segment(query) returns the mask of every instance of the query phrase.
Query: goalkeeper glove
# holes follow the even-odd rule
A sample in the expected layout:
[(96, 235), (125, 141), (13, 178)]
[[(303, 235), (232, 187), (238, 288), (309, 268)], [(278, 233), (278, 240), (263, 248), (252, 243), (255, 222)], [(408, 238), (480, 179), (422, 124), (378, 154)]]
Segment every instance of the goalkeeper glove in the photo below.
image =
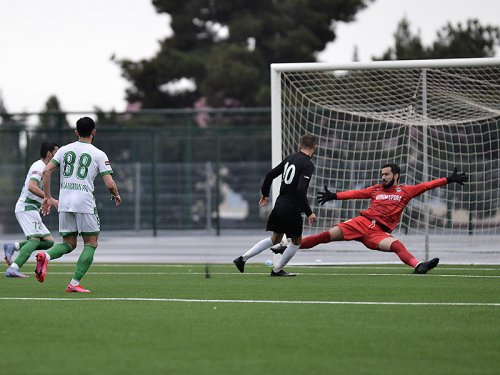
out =
[(455, 182), (461, 184), (459, 185), (463, 185), (465, 184), (463, 183), (468, 181), (468, 177), (464, 172), (458, 173), (458, 171), (456, 167), (455, 167), (453, 172), (451, 176), (446, 177), (448, 183)]
[(317, 199), (320, 204), (323, 205), (328, 201), (337, 199), (336, 193), (332, 193), (331, 190), (330, 192), (326, 185), (324, 187), (325, 191), (319, 191), (317, 194)]

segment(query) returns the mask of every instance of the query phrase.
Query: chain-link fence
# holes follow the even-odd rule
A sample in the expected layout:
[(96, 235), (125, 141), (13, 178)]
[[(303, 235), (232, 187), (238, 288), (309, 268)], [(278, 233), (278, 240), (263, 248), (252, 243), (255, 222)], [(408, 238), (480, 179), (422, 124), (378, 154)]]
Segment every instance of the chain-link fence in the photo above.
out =
[[(122, 207), (115, 208), (103, 183), (97, 179), (94, 193), (103, 230), (161, 230), (205, 229), (216, 232), (226, 229), (251, 229), (264, 228), (269, 208), (259, 209), (260, 187), (264, 176), (271, 166), (271, 134), (269, 109), (243, 111), (166, 111), (116, 115), (90, 115), (97, 119), (97, 133), (94, 144), (108, 154), (123, 201)], [(0, 233), (15, 233), (21, 231), (14, 216), (14, 207), (30, 165), (39, 158), (39, 149), (42, 142), (49, 141), (63, 145), (77, 140), (71, 126), (61, 120), (62, 116), (80, 116), (85, 114), (53, 114), (55, 120), (48, 124), (36, 126), (27, 124), (27, 118), (4, 120), (0, 126), (0, 144), (3, 148), (0, 163), (0, 193), (3, 198), (0, 202)], [(46, 224), (53, 232), (57, 232), (57, 215), (52, 214), (45, 219)], [(52, 182), (53, 195), (57, 196), (59, 179), (55, 175)]]

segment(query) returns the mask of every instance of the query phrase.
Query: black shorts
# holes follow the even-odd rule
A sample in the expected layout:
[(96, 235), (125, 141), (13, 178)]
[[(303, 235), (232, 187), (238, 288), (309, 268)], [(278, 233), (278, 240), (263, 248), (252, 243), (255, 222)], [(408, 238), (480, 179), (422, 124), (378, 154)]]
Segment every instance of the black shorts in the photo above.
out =
[(272, 231), (276, 233), (285, 233), (288, 238), (296, 238), (302, 236), (303, 226), (303, 219), (301, 213), (296, 211), (292, 212), (288, 210), (281, 209), (278, 207), (274, 207), (268, 219), (266, 230), (268, 231)]

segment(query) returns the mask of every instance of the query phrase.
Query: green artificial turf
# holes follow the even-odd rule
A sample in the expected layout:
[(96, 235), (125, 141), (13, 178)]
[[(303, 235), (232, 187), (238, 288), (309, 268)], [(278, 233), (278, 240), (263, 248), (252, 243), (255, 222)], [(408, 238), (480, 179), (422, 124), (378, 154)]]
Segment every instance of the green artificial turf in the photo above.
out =
[[(46, 281), (42, 285), (32, 276), (27, 279), (0, 279), (0, 340), (3, 357), (0, 373), (27, 374), (273, 374), (277, 373), (318, 374), (497, 374), (500, 366), (500, 266), (440, 266), (427, 275), (413, 275), (407, 267), (394, 265), (287, 267), (287, 271), (300, 274), (294, 278), (270, 278), (270, 268), (248, 262), (245, 274), (241, 274), (231, 265), (210, 265), (208, 276), (203, 265), (110, 265), (94, 264), (81, 283), (93, 292), (89, 294), (66, 293), (65, 288), (75, 270), (72, 264), (50, 263)], [(32, 275), (33, 264), (26, 264), (22, 270)]]

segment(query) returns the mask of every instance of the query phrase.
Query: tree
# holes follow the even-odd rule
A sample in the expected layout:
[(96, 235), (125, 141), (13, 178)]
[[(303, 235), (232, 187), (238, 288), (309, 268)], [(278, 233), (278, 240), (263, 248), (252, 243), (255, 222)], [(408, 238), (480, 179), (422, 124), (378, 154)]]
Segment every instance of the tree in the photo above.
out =
[(10, 121), (12, 117), (8, 112), (5, 106), (2, 93), (0, 90), (0, 124), (9, 122)]
[(448, 23), (437, 35), (438, 39), (433, 44), (430, 54), (430, 58), (458, 58), (481, 57), (493, 57), (495, 54), (495, 47), (500, 46), (500, 27), (488, 25), (482, 26), (477, 19), (467, 20), (465, 27), (460, 23), (455, 27)]
[(65, 115), (62, 111), (59, 101), (57, 97), (53, 95), (49, 97), (45, 105), (44, 109), (39, 115), (39, 126), (40, 130), (49, 130), (58, 129), (69, 128), (69, 125)]
[(466, 22), (465, 26), (460, 23), (455, 26), (449, 23), (437, 32), (437, 38), (430, 47), (423, 46), (420, 36), (412, 34), (409, 21), (404, 17), (399, 23), (396, 31), (394, 35), (395, 43), (394, 47), (390, 47), (383, 53), (381, 57), (374, 57), (373, 60), (394, 60), (417, 59), (432, 59), (455, 58), (491, 57), (495, 55), (495, 47), (500, 46), (500, 27), (490, 25), (482, 26), (478, 20), (472, 19)]
[[(315, 54), (324, 49), (325, 45), (335, 39), (335, 21), (349, 22), (353, 20), (356, 13), (375, 0), (208, 0), (152, 0), (158, 13), (167, 13), (171, 16), (174, 35), (160, 42), (160, 50), (152, 59), (135, 62), (130, 60), (117, 60), (123, 75), (131, 84), (126, 93), (129, 102), (142, 102), (144, 108), (191, 107), (196, 100), (204, 96), (210, 106), (222, 106), (228, 101), (244, 106), (269, 106), (269, 65), (274, 62), (316, 61)], [(171, 88), (184, 77), (192, 81), (192, 88), (176, 91)]]

